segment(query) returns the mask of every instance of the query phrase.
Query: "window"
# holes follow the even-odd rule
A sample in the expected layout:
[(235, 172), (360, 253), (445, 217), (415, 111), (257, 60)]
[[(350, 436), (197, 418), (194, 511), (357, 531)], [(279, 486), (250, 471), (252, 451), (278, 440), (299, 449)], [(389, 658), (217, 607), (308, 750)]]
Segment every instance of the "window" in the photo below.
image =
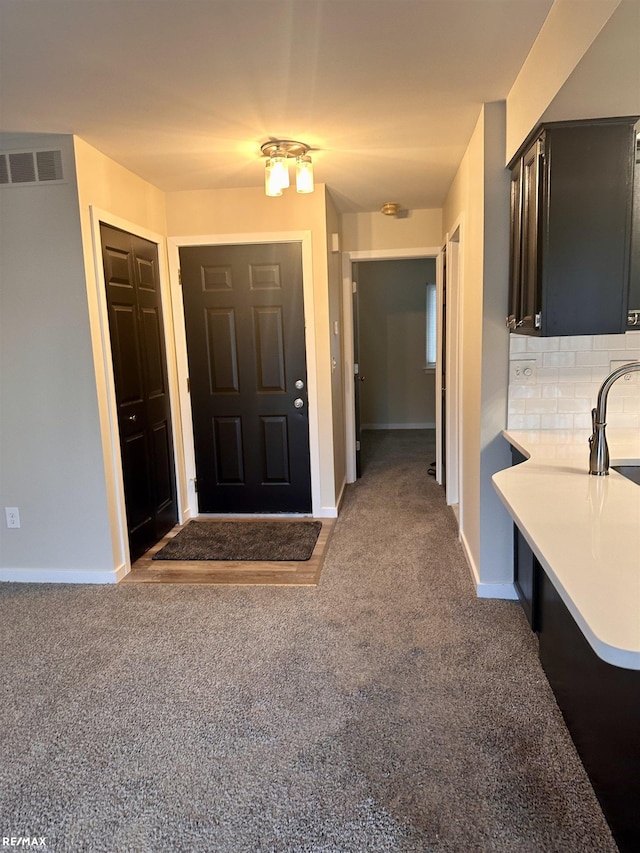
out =
[(426, 368), (435, 368), (436, 358), (437, 310), (436, 293), (436, 285), (433, 283), (426, 283)]

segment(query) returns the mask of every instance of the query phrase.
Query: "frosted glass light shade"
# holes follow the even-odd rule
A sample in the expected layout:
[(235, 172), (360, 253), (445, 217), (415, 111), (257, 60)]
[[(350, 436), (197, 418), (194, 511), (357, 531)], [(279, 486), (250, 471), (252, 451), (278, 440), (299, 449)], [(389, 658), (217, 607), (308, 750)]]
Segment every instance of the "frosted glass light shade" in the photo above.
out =
[(279, 186), (281, 190), (290, 187), (290, 182), (286, 156), (285, 157), (277, 153), (272, 159), (273, 167), (273, 179)]
[(265, 167), (265, 193), (267, 196), (276, 197), (282, 195), (282, 189), (277, 179), (277, 171), (274, 178), (274, 168), (273, 159), (269, 158), (266, 162)]
[(298, 193), (310, 193), (314, 191), (314, 186), (313, 167), (311, 159), (308, 155), (304, 155), (297, 158), (296, 163), (296, 189)]

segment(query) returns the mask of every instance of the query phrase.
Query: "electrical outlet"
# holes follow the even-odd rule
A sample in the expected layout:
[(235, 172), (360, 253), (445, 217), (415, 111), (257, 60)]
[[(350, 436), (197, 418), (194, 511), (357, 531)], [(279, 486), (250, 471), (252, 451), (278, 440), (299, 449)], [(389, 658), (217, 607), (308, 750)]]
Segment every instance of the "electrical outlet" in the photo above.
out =
[(20, 528), (20, 524), (19, 509), (16, 507), (5, 507), (6, 523), (8, 528)]
[(535, 384), (537, 373), (537, 362), (532, 359), (525, 360), (511, 361), (510, 364), (509, 379), (512, 384)]
[[(634, 385), (639, 384), (640, 371), (635, 371), (623, 375), (619, 381), (629, 385), (633, 384)], [(610, 370), (611, 372), (631, 362), (630, 360), (610, 360)]]

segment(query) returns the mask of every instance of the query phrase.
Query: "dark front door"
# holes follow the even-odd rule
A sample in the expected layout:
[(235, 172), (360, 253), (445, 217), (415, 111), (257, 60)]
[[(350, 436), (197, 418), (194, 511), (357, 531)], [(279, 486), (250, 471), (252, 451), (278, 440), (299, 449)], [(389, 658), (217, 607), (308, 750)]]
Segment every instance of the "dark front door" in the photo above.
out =
[(132, 563), (161, 538), (177, 523), (177, 509), (172, 436), (157, 251), (155, 244), (133, 235), (102, 224), (101, 237), (118, 417), (130, 554)]
[(302, 277), (301, 245), (296, 243), (231, 246), (181, 247), (180, 258), (190, 379), (199, 512), (310, 512), (311, 506), (308, 405)]

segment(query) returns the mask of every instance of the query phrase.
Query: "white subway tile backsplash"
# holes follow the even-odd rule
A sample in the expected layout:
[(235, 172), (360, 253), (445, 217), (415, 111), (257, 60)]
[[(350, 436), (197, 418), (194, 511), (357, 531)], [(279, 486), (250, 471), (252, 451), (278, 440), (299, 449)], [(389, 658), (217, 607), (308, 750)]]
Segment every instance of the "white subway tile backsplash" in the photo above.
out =
[[(508, 426), (512, 429), (584, 429), (586, 433), (591, 427), (591, 409), (595, 406), (600, 385), (610, 371), (612, 361), (640, 361), (640, 329), (622, 335), (580, 336), (553, 338), (533, 338), (515, 335), (510, 335), (510, 359), (535, 359), (537, 366), (535, 382), (522, 385), (511, 383), (509, 389)], [(611, 389), (608, 400), (608, 422), (610, 426), (640, 428), (640, 375), (637, 382), (617, 382)]]
[(545, 351), (543, 357), (543, 367), (572, 367), (575, 365), (576, 357), (576, 353), (572, 352), (549, 351)]
[(578, 414), (590, 412), (593, 407), (592, 401), (588, 398), (558, 399), (558, 413), (574, 413)]
[(607, 423), (609, 427), (618, 428), (640, 428), (640, 414), (614, 412), (612, 413), (608, 414)]
[(529, 429), (540, 429), (541, 425), (539, 415), (514, 415), (509, 418), (508, 425), (510, 429), (520, 429), (524, 430)]
[(588, 335), (586, 336), (568, 336), (559, 338), (559, 349), (562, 351), (591, 351), (594, 347), (594, 340), (593, 336)]
[(601, 366), (608, 369), (610, 362), (609, 351), (596, 351), (584, 352), (580, 351), (575, 353), (575, 362), (576, 366), (590, 366), (588, 367)]
[(537, 398), (541, 397), (541, 386), (533, 384), (519, 384), (521, 385), (514, 384), (511, 389), (509, 398), (514, 399)]
[(588, 367), (576, 367), (572, 368), (569, 367), (560, 369), (560, 379), (563, 381), (570, 381), (580, 383), (592, 381), (592, 368)]
[(526, 337), (520, 335), (514, 334), (510, 334), (510, 353), (512, 354), (517, 353), (521, 354), (527, 351), (527, 341)]
[(542, 398), (557, 398), (566, 397), (571, 398), (575, 397), (575, 389), (573, 384), (565, 383), (556, 383), (554, 384), (548, 383), (541, 386)]
[(527, 337), (527, 352), (545, 352), (558, 351), (560, 348), (560, 338), (558, 337), (537, 338), (533, 337)]
[(557, 367), (549, 368), (538, 366), (537, 371), (537, 381), (542, 384), (555, 383), (559, 381), (559, 371)]
[(626, 345), (626, 335), (621, 334), (619, 335), (606, 335), (594, 336), (593, 341), (593, 349), (598, 350), (625, 349)]
[(573, 419), (573, 429), (583, 429), (588, 430), (590, 434), (592, 430), (592, 416), (590, 410), (588, 414), (574, 414)]
[(525, 399), (525, 414), (551, 414), (558, 411), (558, 400), (555, 398), (549, 398), (545, 399), (540, 398), (536, 399)]
[(544, 414), (540, 416), (540, 425), (542, 429), (572, 429), (574, 426), (574, 416), (571, 414), (559, 414)]

